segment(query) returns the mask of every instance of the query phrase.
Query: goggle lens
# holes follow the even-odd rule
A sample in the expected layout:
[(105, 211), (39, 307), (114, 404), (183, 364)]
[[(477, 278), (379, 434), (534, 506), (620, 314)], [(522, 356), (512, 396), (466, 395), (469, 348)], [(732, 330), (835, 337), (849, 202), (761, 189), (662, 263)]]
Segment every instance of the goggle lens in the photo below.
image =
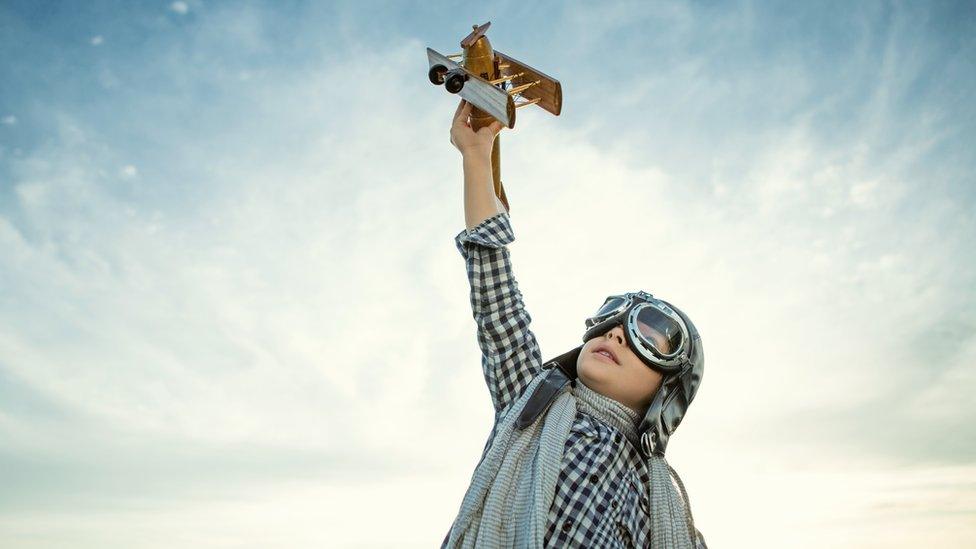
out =
[(613, 311), (619, 308), (624, 304), (626, 300), (621, 297), (610, 297), (606, 302), (593, 316), (598, 317), (608, 314)]
[(673, 319), (654, 307), (643, 307), (637, 314), (636, 323), (641, 335), (659, 352), (665, 356), (675, 352), (680, 346), (682, 342), (682, 333), (680, 325)]

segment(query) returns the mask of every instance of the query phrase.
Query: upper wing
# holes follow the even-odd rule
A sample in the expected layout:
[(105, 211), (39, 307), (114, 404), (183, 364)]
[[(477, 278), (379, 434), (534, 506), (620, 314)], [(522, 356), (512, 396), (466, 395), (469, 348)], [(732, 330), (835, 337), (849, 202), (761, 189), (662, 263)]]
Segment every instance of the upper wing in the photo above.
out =
[(522, 85), (538, 82), (534, 85), (529, 86), (519, 94), (528, 101), (538, 99), (537, 105), (555, 115), (559, 115), (561, 111), (562, 100), (561, 85), (558, 81), (542, 72), (516, 60), (509, 56), (494, 49), (495, 60), (499, 63), (500, 77), (511, 75), (520, 75), (511, 79), (512, 85), (515, 89)]
[(514, 101), (508, 93), (443, 55), (428, 47), (427, 51), (429, 66), (442, 65), (449, 70), (461, 68), (468, 74), (468, 79), (458, 94), (466, 100), (503, 123), (510, 129), (514, 127), (515, 121), (515, 106)]

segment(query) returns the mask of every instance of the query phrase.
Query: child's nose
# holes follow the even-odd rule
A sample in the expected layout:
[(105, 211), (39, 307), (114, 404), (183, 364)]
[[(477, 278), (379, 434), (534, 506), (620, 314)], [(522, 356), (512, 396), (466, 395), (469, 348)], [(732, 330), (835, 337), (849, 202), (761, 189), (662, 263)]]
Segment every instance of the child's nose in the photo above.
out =
[(607, 332), (609, 338), (616, 338), (619, 344), (626, 347), (626, 338), (624, 337), (623, 328), (622, 324), (618, 324)]

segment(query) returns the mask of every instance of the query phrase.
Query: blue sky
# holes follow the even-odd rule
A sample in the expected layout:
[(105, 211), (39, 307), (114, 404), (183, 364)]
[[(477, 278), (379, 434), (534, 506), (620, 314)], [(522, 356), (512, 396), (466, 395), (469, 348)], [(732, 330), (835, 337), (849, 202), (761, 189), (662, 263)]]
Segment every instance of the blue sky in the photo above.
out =
[(974, 6), (970, 3), (480, 3), (186, 2), (3, 3), (0, 10), (0, 389), (0, 545), (23, 547), (428, 547), (439, 543), (453, 518), (490, 428), (491, 406), (482, 380), (464, 269), (452, 239), (463, 227), (460, 157), (447, 140), (455, 99), (427, 82), (425, 46), (450, 54), (473, 24), (490, 20), (493, 46), (561, 80), (565, 101), (559, 118), (529, 106), (502, 136), (502, 175), (512, 206), (514, 267), (544, 355), (553, 356), (579, 344), (585, 317), (610, 293), (644, 288), (678, 305), (694, 319), (703, 336), (707, 371), (693, 407), (669, 447), (669, 459), (689, 488), (698, 525), (713, 547), (841, 547), (965, 546), (976, 533), (976, 406), (976, 253)]

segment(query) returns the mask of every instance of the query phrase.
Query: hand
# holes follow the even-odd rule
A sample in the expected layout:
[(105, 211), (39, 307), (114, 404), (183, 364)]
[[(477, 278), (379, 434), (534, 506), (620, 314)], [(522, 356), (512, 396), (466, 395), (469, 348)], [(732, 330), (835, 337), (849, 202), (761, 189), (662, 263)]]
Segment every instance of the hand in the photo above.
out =
[(491, 124), (480, 129), (476, 132), (470, 127), (469, 118), (472, 107), (470, 103), (462, 99), (455, 113), (450, 133), (450, 142), (465, 156), (471, 154), (477, 155), (490, 156), (495, 136), (506, 126), (502, 123), (494, 119)]

